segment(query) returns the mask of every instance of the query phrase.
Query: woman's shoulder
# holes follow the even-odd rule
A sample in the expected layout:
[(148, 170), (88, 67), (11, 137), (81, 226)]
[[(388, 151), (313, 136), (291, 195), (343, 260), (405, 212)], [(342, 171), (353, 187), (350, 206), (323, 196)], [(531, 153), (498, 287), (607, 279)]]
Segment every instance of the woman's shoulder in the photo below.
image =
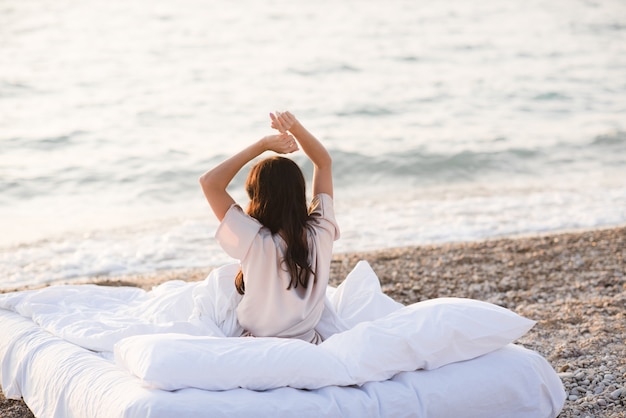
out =
[(320, 193), (315, 196), (311, 204), (310, 210), (311, 222), (308, 224), (314, 229), (320, 229), (328, 231), (335, 240), (339, 238), (339, 227), (335, 218), (333, 198), (329, 195), (324, 193)]
[(263, 228), (262, 224), (259, 221), (245, 213), (239, 205), (233, 203), (226, 213), (215, 233), (215, 237), (224, 250), (233, 258), (241, 260), (250, 248), (257, 237)]
[(334, 204), (334, 200), (329, 194), (323, 193), (319, 193), (313, 197), (311, 204), (311, 208), (310, 212), (312, 212), (316, 209), (332, 208)]

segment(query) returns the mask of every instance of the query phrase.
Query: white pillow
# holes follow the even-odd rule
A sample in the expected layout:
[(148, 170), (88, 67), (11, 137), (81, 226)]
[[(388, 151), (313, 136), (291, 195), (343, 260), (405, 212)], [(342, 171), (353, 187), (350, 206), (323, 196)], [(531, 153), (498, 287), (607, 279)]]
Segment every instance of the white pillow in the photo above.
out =
[(472, 299), (450, 298), (439, 298), (412, 304), (375, 321), (360, 323), (348, 331), (334, 335), (322, 343), (321, 347), (333, 353), (351, 372), (356, 384), (387, 379), (401, 371), (424, 369), (433, 369), (452, 363), (471, 359), (493, 351), (510, 343), (523, 335), (534, 326), (535, 322), (497, 305)]
[(450, 363), (471, 359), (501, 348), (526, 333), (535, 323), (504, 308), (485, 302), (467, 299), (443, 298), (417, 303), (397, 310), (378, 320), (360, 323), (351, 329), (334, 335), (318, 346), (303, 341), (274, 338), (232, 338), (198, 337), (177, 334), (137, 336), (124, 339), (115, 346), (116, 362), (153, 387), (169, 390), (191, 387), (212, 390), (226, 390), (240, 387), (259, 390), (288, 386), (306, 389), (313, 389), (330, 385), (349, 385), (389, 379), (399, 372), (437, 368)]
[(319, 349), (316, 345), (298, 339), (237, 337), (232, 338), (210, 337), (197, 337), (180, 334), (157, 334), (129, 337), (116, 344), (115, 353), (116, 362), (142, 380), (147, 386), (165, 390), (175, 390), (187, 387), (193, 387), (209, 390), (227, 390), (241, 387), (253, 390), (262, 390), (288, 386), (305, 389), (314, 389), (330, 385), (348, 385), (352, 384), (350, 375), (337, 358), (330, 353)]

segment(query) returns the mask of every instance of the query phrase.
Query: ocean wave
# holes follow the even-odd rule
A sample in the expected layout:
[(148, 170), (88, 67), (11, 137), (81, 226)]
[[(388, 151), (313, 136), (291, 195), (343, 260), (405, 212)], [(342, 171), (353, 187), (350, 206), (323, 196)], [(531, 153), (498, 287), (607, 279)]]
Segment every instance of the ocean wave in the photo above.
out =
[(323, 75), (333, 74), (340, 73), (356, 73), (361, 71), (359, 68), (348, 64), (339, 64), (313, 65), (304, 68), (294, 68), (294, 67), (287, 69), (287, 72), (298, 75), (308, 77), (313, 77)]
[(4, 81), (0, 80), (0, 98), (12, 98), (17, 97), (23, 94), (34, 92), (35, 90), (32, 86), (25, 83), (20, 82), (16, 81)]
[(416, 150), (378, 155), (368, 155), (355, 152), (334, 152), (334, 169), (338, 184), (349, 183), (356, 181), (362, 182), (364, 178), (368, 178), (375, 182), (386, 182), (392, 178), (433, 182), (450, 182), (474, 180), (483, 175), (491, 175), (505, 172), (526, 173), (533, 173), (529, 162), (539, 159), (544, 155), (541, 150), (520, 149), (507, 150), (490, 152), (465, 150), (449, 154)]
[(532, 100), (541, 101), (571, 101), (572, 99), (571, 97), (562, 93), (553, 91), (549, 91), (551, 92), (546, 92), (538, 94), (532, 98), (534, 99)]
[[(37, 197), (89, 195), (93, 193), (103, 193), (125, 199), (148, 199), (152, 201), (167, 202), (187, 197), (198, 190), (198, 178), (206, 169), (215, 165), (226, 157), (221, 155), (193, 162), (187, 159), (173, 160), (172, 156), (173, 152), (168, 151), (161, 158), (151, 159), (126, 156), (108, 164), (89, 164), (81, 165), (79, 161), (71, 165), (48, 170), (44, 172), (31, 173), (19, 171), (11, 176), (0, 173), (0, 194), (5, 202), (30, 200)], [(243, 183), (238, 175), (236, 184)]]
[(591, 146), (626, 146), (626, 132), (622, 131), (618, 131), (606, 134), (598, 135), (591, 141)]
[(577, 172), (582, 168), (616, 166), (626, 163), (626, 131), (618, 131), (610, 133), (598, 135), (589, 141), (577, 144), (558, 142), (550, 145), (525, 148), (517, 147), (501, 148), (506, 141), (496, 138), (501, 147), (493, 151), (465, 149), (447, 153), (430, 151), (420, 148), (374, 155), (358, 152), (334, 151), (334, 167), (338, 184), (351, 184), (366, 178), (373, 182), (383, 183), (395, 180), (404, 179), (410, 182), (443, 183), (466, 182), (505, 176), (518, 175), (540, 177), (556, 172)]
[(32, 138), (14, 137), (10, 137), (2, 140), (3, 146), (9, 148), (25, 150), (29, 150), (48, 151), (52, 150), (57, 151), (64, 147), (68, 147), (74, 145), (76, 141), (75, 140), (82, 135), (87, 133), (83, 131), (78, 130), (57, 135), (45, 136)]
[(584, 25), (579, 23), (576, 26), (580, 27), (587, 30), (592, 33), (609, 33), (625, 31), (626, 29), (626, 23), (619, 22), (615, 21), (616, 22), (599, 23), (595, 23)]
[[(618, 131), (596, 136), (586, 143), (578, 144), (558, 143), (541, 147), (506, 147), (506, 141), (498, 139), (493, 150), (481, 149), (462, 149), (451, 152), (428, 150), (422, 147), (376, 154), (357, 151), (332, 150), (335, 176), (337, 187), (347, 187), (367, 181), (374, 184), (436, 184), (469, 182), (512, 176), (525, 176), (538, 177), (555, 172), (579, 171), (583, 162), (588, 167), (616, 166), (623, 163), (626, 155), (626, 132)], [(134, 156), (125, 156), (109, 164), (81, 165), (79, 161), (72, 165), (30, 175), (16, 171), (12, 176), (0, 174), (0, 191), (5, 201), (30, 199), (38, 196), (88, 194), (96, 190), (114, 195), (158, 202), (168, 202), (194, 195), (198, 190), (197, 179), (202, 172), (223, 160), (225, 156), (221, 154), (199, 160), (185, 154), (172, 156), (172, 152), (164, 151), (160, 158), (146, 159)], [(72, 139), (68, 136), (42, 139), (42, 144), (49, 142), (59, 145)], [(311, 168), (305, 156), (301, 154), (292, 156), (310, 174)], [(241, 172), (233, 182), (233, 187), (242, 187), (246, 174)]]
[(369, 105), (367, 106), (357, 106), (352, 108), (348, 108), (344, 110), (336, 112), (336, 116), (340, 117), (359, 116), (374, 116), (374, 117), (391, 115), (397, 113), (389, 107), (374, 105)]

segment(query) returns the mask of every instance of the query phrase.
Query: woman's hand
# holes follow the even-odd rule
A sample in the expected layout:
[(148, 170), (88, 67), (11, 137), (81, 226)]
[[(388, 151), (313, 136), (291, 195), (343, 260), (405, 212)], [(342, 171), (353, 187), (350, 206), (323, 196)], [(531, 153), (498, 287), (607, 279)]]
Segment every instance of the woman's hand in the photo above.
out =
[(291, 146), (297, 149), (298, 145), (310, 159), (314, 166), (312, 186), (314, 196), (318, 194), (323, 193), (333, 196), (332, 167), (332, 160), (330, 155), (322, 143), (305, 128), (289, 111), (281, 112), (270, 113), (271, 123), (271, 127), (282, 133), (289, 132), (297, 141), (297, 145)]
[(286, 154), (294, 152), (299, 149), (296, 141), (294, 137), (284, 132), (281, 133), (276, 135), (269, 135), (263, 138), (264, 147), (268, 150), (273, 151), (280, 154)]
[(297, 119), (290, 112), (286, 111), (287, 112), (282, 112), (270, 113), (270, 117), (272, 122), (271, 127), (283, 133), (291, 129), (293, 125), (297, 123)]

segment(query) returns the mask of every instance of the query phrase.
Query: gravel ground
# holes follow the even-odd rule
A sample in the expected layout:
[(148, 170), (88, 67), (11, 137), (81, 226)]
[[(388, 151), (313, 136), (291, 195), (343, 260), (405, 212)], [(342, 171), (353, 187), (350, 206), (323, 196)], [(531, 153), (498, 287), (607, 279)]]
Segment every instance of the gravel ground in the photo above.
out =
[[(332, 266), (333, 285), (338, 284), (360, 259), (368, 260), (379, 276), (383, 290), (393, 298), (405, 304), (438, 297), (465, 297), (487, 301), (504, 306), (539, 323), (517, 343), (539, 352), (551, 363), (562, 379), (568, 398), (560, 417), (626, 417), (626, 227), (465, 243), (457, 243), (335, 255)], [(170, 279), (201, 280), (210, 269), (166, 272), (160, 274), (96, 279), (90, 281), (105, 285), (131, 285), (146, 288)], [(7, 400), (0, 394), (0, 417), (20, 418), (33, 416), (23, 402)]]

